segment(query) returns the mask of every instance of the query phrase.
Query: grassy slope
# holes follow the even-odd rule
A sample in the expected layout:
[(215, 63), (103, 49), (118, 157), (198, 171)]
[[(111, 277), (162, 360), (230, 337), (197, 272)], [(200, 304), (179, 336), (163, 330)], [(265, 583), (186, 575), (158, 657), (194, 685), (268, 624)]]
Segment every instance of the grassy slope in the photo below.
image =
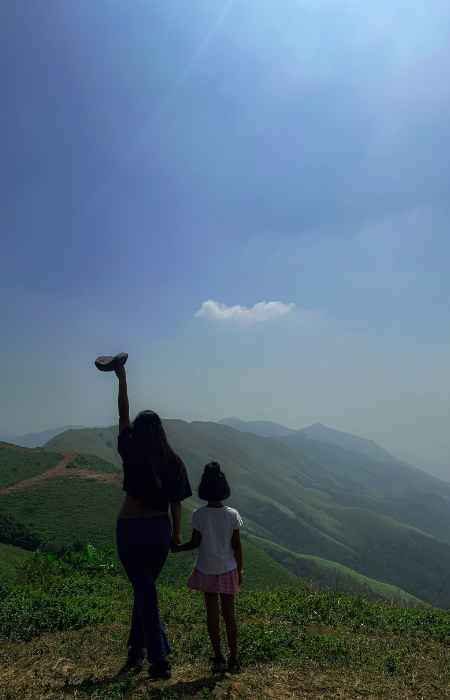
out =
[(118, 466), (95, 455), (85, 454), (80, 454), (68, 465), (67, 469), (76, 468), (90, 470), (102, 473), (111, 473), (115, 474), (120, 473)]
[(0, 543), (0, 588), (2, 584), (9, 584), (15, 579), (18, 568), (31, 556), (30, 552), (15, 546)]
[[(2, 499), (2, 510), (26, 526), (44, 540), (58, 547), (77, 541), (90, 542), (98, 546), (113, 546), (116, 515), (122, 495), (115, 485), (93, 482), (77, 478), (71, 478), (68, 470), (69, 476), (43, 483), (25, 492), (12, 493)], [(295, 556), (280, 556), (282, 548), (266, 543), (263, 550), (244, 538), (246, 581), (250, 586), (292, 583), (299, 580), (289, 569), (300, 575), (310, 578), (323, 585), (351, 592), (368, 592), (378, 597), (403, 601), (415, 604), (416, 600), (399, 589), (364, 577), (337, 564), (330, 570), (332, 563), (318, 558), (301, 557), (302, 568)], [(166, 582), (185, 581), (191, 570), (196, 555), (189, 553), (171, 556), (161, 578)], [(185, 514), (184, 533), (189, 534), (189, 512), (194, 506), (189, 503)]]
[(67, 452), (73, 451), (95, 455), (113, 464), (120, 466), (121, 462), (116, 449), (117, 439), (117, 427), (107, 428), (101, 428), (71, 429), (64, 432), (51, 439), (45, 444), (46, 449)]
[[(297, 552), (339, 563), (367, 576), (394, 584), (416, 596), (443, 605), (450, 605), (450, 600), (443, 585), (450, 578), (450, 545), (436, 536), (450, 532), (450, 501), (440, 482), (418, 471), (400, 464), (382, 464), (335, 446), (318, 443), (303, 436), (278, 440), (267, 439), (212, 423), (168, 420), (165, 424), (170, 440), (186, 462), (194, 484), (198, 481), (203, 463), (213, 458), (220, 459), (234, 489), (233, 501), (245, 516), (249, 531)], [(67, 431), (48, 444), (55, 449), (78, 449), (118, 460), (114, 449), (116, 429)], [(391, 516), (397, 512), (407, 519), (408, 528)], [(422, 508), (416, 508), (418, 501), (423, 503)]]
[(332, 492), (338, 504), (361, 507), (382, 514), (391, 516), (406, 523), (424, 530), (441, 540), (450, 542), (449, 523), (450, 485), (418, 469), (394, 459), (382, 461), (356, 453), (342, 447), (312, 440), (300, 434), (280, 439), (295, 453), (326, 469), (330, 478), (337, 480)]
[(62, 458), (62, 454), (56, 453), (43, 449), (20, 448), (4, 443), (0, 443), (0, 486), (7, 486), (18, 481), (26, 479), (37, 475), (55, 466)]
[(149, 684), (143, 676), (119, 676), (118, 672), (124, 657), (131, 604), (130, 587), (122, 577), (110, 573), (105, 568), (89, 570), (35, 558), (20, 580), (20, 587), (12, 590), (0, 604), (0, 635), (3, 639), (0, 660), (0, 696), (2, 700), (70, 697), (112, 700), (142, 698), (214, 698), (283, 699), (292, 698), (378, 698), (410, 700), (448, 698), (450, 685), (448, 640), (450, 633), (450, 613), (431, 609), (415, 610), (371, 604), (364, 600), (330, 593), (318, 593), (305, 588), (274, 588), (270, 591), (244, 591), (238, 602), (239, 633), (243, 672), (237, 677), (213, 678), (208, 671), (209, 648), (201, 596), (172, 586), (160, 586), (161, 611), (174, 653), (174, 678), (167, 684)]
[(121, 501), (121, 494), (118, 488), (113, 484), (92, 481), (70, 476), (70, 469), (68, 476), (43, 482), (25, 491), (14, 492), (1, 497), (0, 511), (15, 518), (18, 522), (22, 523), (41, 538), (57, 547), (76, 541), (91, 542), (97, 545), (107, 546), (111, 544), (114, 531), (115, 518)]
[(326, 588), (343, 592), (352, 595), (361, 595), (368, 598), (386, 600), (412, 606), (424, 605), (423, 601), (415, 597), (398, 587), (362, 575), (340, 564), (313, 556), (296, 553), (269, 540), (253, 536), (252, 539), (265, 551), (288, 568), (296, 571), (298, 575), (305, 579), (315, 582)]
[[(69, 469), (67, 477), (44, 482), (28, 490), (9, 494), (2, 497), (0, 512), (12, 516), (27, 527), (41, 539), (58, 548), (76, 542), (88, 542), (101, 547), (114, 547), (114, 542), (116, 517), (122, 498), (122, 492), (113, 484), (89, 481), (78, 477), (71, 477)], [(297, 577), (250, 542), (244, 540), (244, 555), (246, 559), (247, 580), (249, 585), (269, 586), (275, 583), (289, 584), (298, 581)], [(171, 556), (164, 570), (163, 581), (181, 583), (186, 580), (193, 566), (194, 557), (190, 552)], [(184, 526), (184, 535), (189, 532), (189, 514), (185, 511)]]

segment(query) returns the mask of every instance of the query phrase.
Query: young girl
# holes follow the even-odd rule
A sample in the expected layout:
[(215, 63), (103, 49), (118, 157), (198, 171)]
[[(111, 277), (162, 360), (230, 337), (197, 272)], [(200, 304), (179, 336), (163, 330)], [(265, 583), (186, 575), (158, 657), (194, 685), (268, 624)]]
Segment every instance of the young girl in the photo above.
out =
[(234, 606), (235, 595), (239, 592), (242, 579), (243, 563), (239, 528), (244, 524), (237, 510), (223, 505), (223, 501), (230, 496), (230, 489), (225, 476), (217, 462), (211, 462), (205, 466), (198, 492), (200, 499), (207, 501), (207, 505), (196, 510), (192, 517), (192, 533), (191, 540), (183, 545), (173, 546), (173, 551), (183, 551), (199, 548), (196, 566), (188, 581), (189, 588), (203, 592), (205, 600), (208, 630), (214, 653), (213, 664), (213, 672), (224, 672), (226, 663), (221, 651), (219, 597), (220, 596), (221, 609), (226, 628), (229, 651), (228, 671), (235, 672), (239, 670), (237, 655), (237, 629)]

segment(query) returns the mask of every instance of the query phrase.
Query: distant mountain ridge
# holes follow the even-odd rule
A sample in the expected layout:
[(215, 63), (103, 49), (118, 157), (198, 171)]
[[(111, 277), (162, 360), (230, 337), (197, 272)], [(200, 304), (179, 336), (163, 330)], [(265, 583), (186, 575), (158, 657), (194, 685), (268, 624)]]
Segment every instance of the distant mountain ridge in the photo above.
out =
[(298, 432), (276, 422), (263, 420), (261, 421), (244, 421), (235, 417), (220, 419), (219, 424), (226, 425), (242, 432), (252, 433), (261, 437), (283, 437)]
[(279, 438), (301, 435), (314, 440), (334, 445), (381, 461), (397, 459), (374, 441), (328, 427), (319, 422), (297, 430), (292, 429), (278, 423), (270, 421), (244, 421), (235, 417), (220, 419), (219, 424), (227, 425), (242, 432), (248, 432), (262, 437)]
[(335, 445), (344, 449), (382, 461), (391, 461), (397, 459), (393, 455), (379, 445), (374, 441), (334, 429), (320, 423), (316, 423), (297, 431), (301, 434), (309, 438), (317, 441)]
[(6, 433), (0, 433), (0, 441), (6, 442), (10, 444), (14, 444), (23, 447), (35, 448), (44, 446), (47, 442), (56, 436), (70, 429), (81, 429), (85, 426), (64, 426), (57, 428), (49, 429), (45, 431), (27, 433), (16, 437)]

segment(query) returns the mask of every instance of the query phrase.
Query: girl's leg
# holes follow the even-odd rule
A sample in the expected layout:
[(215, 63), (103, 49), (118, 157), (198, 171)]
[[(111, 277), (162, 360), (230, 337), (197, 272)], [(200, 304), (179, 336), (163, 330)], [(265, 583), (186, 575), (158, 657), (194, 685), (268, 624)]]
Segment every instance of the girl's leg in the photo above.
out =
[(221, 594), (221, 603), (223, 619), (225, 623), (230, 656), (231, 661), (237, 659), (237, 626), (235, 617), (234, 594)]
[(220, 625), (220, 619), (218, 594), (214, 593), (204, 593), (207, 618), (207, 623), (208, 631), (215, 657), (218, 658), (221, 656)]

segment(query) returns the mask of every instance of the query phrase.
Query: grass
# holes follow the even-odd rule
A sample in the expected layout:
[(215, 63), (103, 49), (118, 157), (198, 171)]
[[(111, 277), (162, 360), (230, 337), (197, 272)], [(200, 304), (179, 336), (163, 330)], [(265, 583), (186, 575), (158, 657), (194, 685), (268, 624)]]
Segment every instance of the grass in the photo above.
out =
[(33, 449), (12, 447), (0, 442), (0, 487), (8, 486), (19, 481), (24, 480), (42, 473), (55, 466), (62, 458), (61, 454), (40, 449)]
[(238, 602), (240, 645), (244, 671), (237, 677), (212, 678), (208, 671), (209, 645), (206, 632), (201, 596), (181, 587), (160, 585), (160, 603), (173, 651), (175, 672), (173, 681), (164, 686), (150, 684), (141, 676), (119, 676), (118, 671), (123, 661), (131, 602), (130, 586), (107, 556), (90, 548), (80, 553), (70, 553), (63, 558), (34, 555), (22, 570), (17, 581), (0, 603), (0, 634), (3, 638), (0, 655), (0, 695), (2, 699), (45, 697), (110, 698), (274, 698), (417, 698), (436, 699), (449, 697), (449, 663), (450, 613), (434, 609), (404, 609), (332, 593), (315, 592), (303, 586), (244, 591)]
[(321, 587), (343, 592), (352, 595), (362, 595), (371, 599), (384, 600), (411, 606), (425, 605), (424, 602), (398, 587), (372, 579), (338, 563), (310, 555), (298, 554), (284, 547), (277, 545), (269, 540), (257, 537), (251, 537), (255, 542), (278, 561), (288, 568), (295, 570), (299, 576), (313, 581)]
[(17, 569), (31, 556), (31, 553), (19, 547), (6, 544), (0, 543), (0, 586), (13, 582), (17, 574)]
[[(97, 482), (70, 475), (70, 469), (67, 469), (67, 476), (42, 482), (29, 489), (1, 496), (0, 507), (0, 515), (10, 516), (34, 534), (43, 543), (56, 550), (78, 542), (90, 542), (94, 545), (103, 548), (114, 548), (116, 518), (123, 496), (122, 492), (116, 484)], [(251, 586), (295, 583), (299, 578), (248, 540), (244, 539), (244, 553), (248, 575), (247, 583)], [(193, 566), (195, 554), (183, 553), (170, 557), (163, 575), (165, 581), (183, 583), (189, 575)], [(183, 536), (187, 537), (190, 532), (190, 512), (193, 506), (189, 503), (184, 506), (183, 529)]]
[(58, 548), (76, 541), (90, 541), (97, 545), (106, 546), (110, 545), (114, 536), (115, 522), (122, 496), (116, 484), (102, 483), (70, 476), (70, 469), (67, 476), (43, 482), (27, 490), (10, 493), (1, 497), (0, 506), (0, 513), (11, 516), (37, 534), (40, 539)]
[(120, 472), (117, 466), (95, 455), (80, 454), (69, 464), (67, 468), (77, 468), (90, 470), (102, 473), (111, 473), (116, 474)]

